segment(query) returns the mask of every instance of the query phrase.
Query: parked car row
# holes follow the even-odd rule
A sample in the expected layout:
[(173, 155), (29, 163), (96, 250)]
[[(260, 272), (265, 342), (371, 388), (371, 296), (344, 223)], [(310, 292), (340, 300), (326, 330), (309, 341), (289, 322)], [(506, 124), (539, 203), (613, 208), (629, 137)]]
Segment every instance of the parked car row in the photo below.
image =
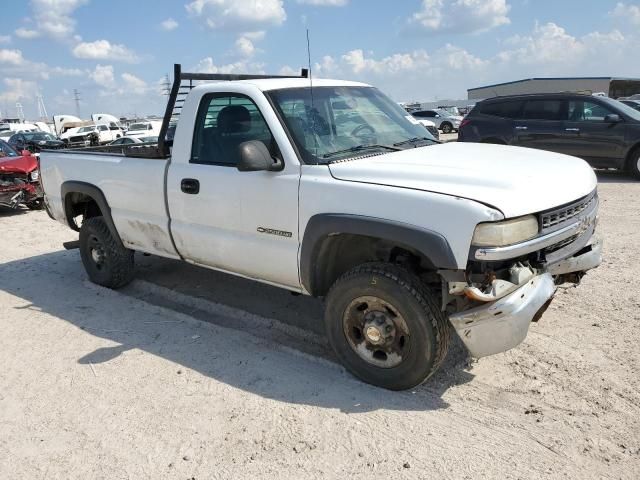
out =
[(632, 105), (605, 97), (570, 93), (554, 94), (534, 94), (491, 98), (480, 102), (465, 118), (460, 126), (458, 141), (512, 145), (546, 150), (582, 158), (595, 168), (614, 168), (626, 171), (640, 179), (640, 111)]
[(434, 123), (436, 127), (444, 133), (447, 134), (457, 131), (463, 118), (462, 116), (455, 115), (447, 110), (441, 109), (437, 109), (433, 110), (422, 110), (411, 112), (411, 115), (419, 121), (427, 120)]

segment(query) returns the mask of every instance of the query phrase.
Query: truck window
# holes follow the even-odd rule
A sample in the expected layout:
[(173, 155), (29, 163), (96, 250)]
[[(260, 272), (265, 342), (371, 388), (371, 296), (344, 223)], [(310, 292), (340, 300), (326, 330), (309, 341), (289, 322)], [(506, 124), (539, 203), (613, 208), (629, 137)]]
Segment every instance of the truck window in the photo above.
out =
[(264, 118), (255, 104), (250, 98), (239, 94), (224, 94), (216, 93), (203, 96), (197, 115), (190, 162), (194, 163), (227, 166), (236, 166), (239, 160), (239, 144), (251, 140), (260, 140), (267, 146), (273, 155), (277, 155), (277, 148), (273, 137)]

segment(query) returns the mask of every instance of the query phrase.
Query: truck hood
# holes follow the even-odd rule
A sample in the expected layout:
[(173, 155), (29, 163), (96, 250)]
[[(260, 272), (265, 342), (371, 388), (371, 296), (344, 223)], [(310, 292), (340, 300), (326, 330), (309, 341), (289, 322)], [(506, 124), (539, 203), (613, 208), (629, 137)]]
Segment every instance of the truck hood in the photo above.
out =
[(37, 168), (37, 159), (33, 156), (22, 156), (18, 157), (6, 157), (0, 158), (0, 173), (18, 173), (25, 174), (29, 173)]
[(508, 218), (547, 210), (570, 202), (588, 194), (596, 188), (597, 180), (592, 168), (584, 161), (574, 157), (533, 149), (495, 145), (450, 142), (436, 145), (333, 163), (329, 165), (332, 176), (340, 180), (392, 186), (434, 192), (474, 200), (498, 209)]

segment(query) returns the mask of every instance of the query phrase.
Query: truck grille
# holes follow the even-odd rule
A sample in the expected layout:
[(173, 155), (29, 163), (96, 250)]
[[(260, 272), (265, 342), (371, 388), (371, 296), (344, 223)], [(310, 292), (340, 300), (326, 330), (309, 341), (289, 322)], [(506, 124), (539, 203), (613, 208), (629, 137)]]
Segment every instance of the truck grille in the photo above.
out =
[(87, 139), (86, 138), (85, 136), (73, 136), (71, 137), (70, 138), (70, 142), (73, 143), (78, 143), (83, 142)]
[(560, 225), (576, 217), (589, 208), (597, 201), (597, 192), (595, 189), (592, 193), (575, 202), (555, 210), (547, 212), (541, 214), (541, 226), (543, 231)]

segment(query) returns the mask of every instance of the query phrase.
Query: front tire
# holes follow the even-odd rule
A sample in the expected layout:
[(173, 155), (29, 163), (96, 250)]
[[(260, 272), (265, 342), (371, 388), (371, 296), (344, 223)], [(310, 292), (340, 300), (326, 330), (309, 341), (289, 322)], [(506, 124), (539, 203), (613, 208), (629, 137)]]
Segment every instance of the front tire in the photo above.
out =
[(427, 380), (438, 368), (446, 356), (450, 340), (450, 332), (447, 320), (438, 307), (435, 297), (423, 284), (418, 277), (395, 265), (382, 263), (372, 263), (359, 266), (349, 271), (337, 280), (328, 293), (326, 301), (325, 324), (329, 341), (340, 361), (355, 376), (368, 383), (391, 390), (402, 390), (411, 388)]
[(628, 162), (627, 169), (630, 174), (637, 179), (640, 180), (640, 148), (636, 148), (631, 154)]
[(116, 241), (102, 216), (86, 219), (82, 224), (79, 237), (81, 258), (86, 271), (91, 281), (99, 285), (114, 289), (120, 288), (130, 283), (134, 276), (134, 252), (126, 248)]

